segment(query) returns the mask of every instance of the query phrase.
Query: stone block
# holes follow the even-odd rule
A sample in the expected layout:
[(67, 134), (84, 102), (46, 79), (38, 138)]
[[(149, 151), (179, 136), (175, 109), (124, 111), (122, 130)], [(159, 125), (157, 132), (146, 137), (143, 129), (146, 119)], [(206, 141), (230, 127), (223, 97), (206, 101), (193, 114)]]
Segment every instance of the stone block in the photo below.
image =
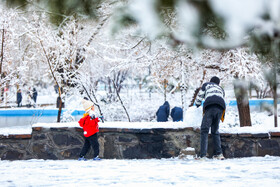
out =
[(8, 146), (4, 144), (0, 144), (0, 151), (7, 149)]
[(193, 131), (197, 133), (200, 133), (201, 132), (200, 128), (194, 128)]
[(14, 139), (31, 139), (32, 135), (30, 134), (24, 134), (22, 135), (9, 135), (9, 138)]
[(154, 134), (150, 135), (146, 135), (145, 133), (145, 135), (141, 135), (140, 138), (139, 138), (141, 142), (146, 143), (162, 142), (164, 141), (164, 136), (162, 135), (152, 135)]
[[(142, 149), (140, 145), (137, 145), (129, 147), (124, 150), (123, 150), (122, 154), (124, 159), (142, 159), (149, 158), (149, 154), (147, 154), (147, 151)], [(151, 156), (150, 158), (152, 158)]]
[(121, 135), (118, 137), (118, 141), (120, 142), (129, 143), (135, 141), (133, 142), (138, 141), (137, 137), (132, 136), (132, 135), (129, 136), (125, 135), (127, 136)]
[(183, 149), (180, 151), (180, 155), (195, 155), (195, 149), (191, 147), (187, 147), (189, 148)]
[(0, 135), (0, 139), (7, 139), (8, 137), (9, 136)]
[(49, 131), (58, 132), (64, 132), (68, 131), (68, 127), (54, 128), (53, 127), (49, 129), (51, 130)]
[(42, 127), (32, 127), (32, 130), (35, 131), (41, 131), (42, 129)]
[(80, 152), (82, 148), (83, 147), (79, 148), (68, 149), (60, 152), (61, 156), (65, 159), (77, 159), (79, 156)]
[(264, 140), (260, 140), (258, 143), (258, 150), (257, 148), (258, 152), (258, 156), (262, 156), (269, 155), (280, 156), (280, 148), (279, 144), (276, 140), (266, 139)]
[(160, 128), (154, 128), (156, 129), (152, 129), (152, 133), (155, 134), (163, 134), (169, 131), (172, 131), (170, 129)]
[(9, 150), (5, 152), (1, 158), (1, 160), (20, 160), (22, 159), (24, 155), (23, 153), (16, 150)]
[(138, 134), (153, 134), (154, 133), (152, 129), (132, 129), (124, 131), (126, 132)]
[(252, 134), (252, 137), (257, 138), (268, 138), (269, 136), (269, 134), (267, 133), (260, 133), (256, 134)]
[(80, 145), (83, 143), (79, 141), (80, 140), (76, 138), (71, 136), (72, 135), (67, 134), (55, 133), (57, 134), (53, 134), (52, 137), (54, 143), (59, 146), (63, 146), (76, 145)]
[(229, 133), (221, 133), (220, 136), (223, 137), (231, 137), (233, 135)]
[(270, 132), (271, 137), (280, 137), (280, 132)]
[(182, 149), (179, 154), (178, 158), (181, 159), (187, 159), (194, 158), (196, 155), (195, 149), (191, 147), (187, 147), (186, 149)]
[(83, 129), (81, 128), (75, 127), (75, 131), (79, 132), (83, 132)]
[(44, 134), (33, 134), (32, 138), (35, 140), (42, 140), (47, 139), (47, 136)]
[(240, 137), (245, 137), (243, 138), (249, 137), (247, 138), (252, 137), (252, 134), (246, 133), (242, 133), (237, 135)]
[(50, 159), (57, 160), (58, 158), (54, 153), (55, 151), (53, 147), (51, 147), (48, 145), (44, 143), (38, 143), (37, 145), (37, 143), (33, 145), (32, 148), (34, 155), (37, 159)]
[(113, 128), (100, 128), (99, 131), (101, 133), (115, 132), (119, 132), (120, 130), (121, 129)]
[(7, 135), (9, 136), (0, 135), (0, 139), (31, 139), (32, 135), (30, 134), (23, 134), (19, 135)]
[(115, 144), (115, 140), (117, 139), (117, 136), (109, 135), (105, 135), (104, 138), (104, 158), (112, 159), (116, 158), (117, 159), (122, 159), (122, 151), (123, 153), (122, 147), (119, 147), (119, 146)]

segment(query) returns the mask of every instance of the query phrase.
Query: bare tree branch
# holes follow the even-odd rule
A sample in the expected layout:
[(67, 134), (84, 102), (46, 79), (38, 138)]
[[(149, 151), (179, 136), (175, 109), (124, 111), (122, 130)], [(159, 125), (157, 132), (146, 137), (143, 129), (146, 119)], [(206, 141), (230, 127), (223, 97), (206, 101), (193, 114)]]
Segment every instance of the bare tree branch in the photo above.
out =
[(117, 95), (120, 101), (122, 106), (124, 109), (127, 116), (129, 123), (131, 121), (128, 113), (126, 107), (125, 107), (119, 94), (117, 91), (117, 87), (114, 81), (112, 79), (112, 82), (115, 88), (116, 92)]

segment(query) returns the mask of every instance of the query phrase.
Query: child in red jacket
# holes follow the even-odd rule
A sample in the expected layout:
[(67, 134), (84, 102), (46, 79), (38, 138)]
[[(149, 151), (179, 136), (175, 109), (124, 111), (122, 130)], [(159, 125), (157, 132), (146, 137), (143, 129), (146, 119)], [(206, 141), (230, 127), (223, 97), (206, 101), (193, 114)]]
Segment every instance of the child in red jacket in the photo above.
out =
[(87, 100), (83, 100), (82, 103), (84, 108), (86, 112), (83, 117), (79, 120), (79, 124), (83, 129), (84, 130), (85, 142), (83, 147), (79, 156), (80, 156), (78, 160), (86, 160), (85, 157), (85, 156), (90, 148), (91, 145), (94, 151), (94, 156), (93, 160), (100, 160), (99, 156), (99, 146), (98, 139), (99, 126), (98, 124), (99, 120), (96, 116), (95, 118), (94, 108), (94, 104), (91, 101)]

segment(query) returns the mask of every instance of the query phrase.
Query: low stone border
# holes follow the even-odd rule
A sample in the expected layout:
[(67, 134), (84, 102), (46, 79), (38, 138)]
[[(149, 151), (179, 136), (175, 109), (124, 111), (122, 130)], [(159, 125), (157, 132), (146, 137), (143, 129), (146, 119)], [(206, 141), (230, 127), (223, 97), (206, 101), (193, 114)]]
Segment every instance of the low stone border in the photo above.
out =
[[(192, 127), (178, 129), (167, 129), (163, 128), (147, 129), (111, 128), (100, 128), (99, 136), (100, 150), (100, 156), (106, 159), (140, 159), (177, 157), (182, 149), (189, 147), (193, 147), (198, 155), (200, 144), (200, 130)], [(8, 136), (0, 135), (0, 158), (4, 160), (47, 159), (77, 159), (84, 142), (83, 130), (78, 127), (47, 128), (39, 127), (32, 127), (32, 134), (18, 135), (10, 135)], [(255, 134), (243, 133), (237, 134), (221, 133), (222, 148), (224, 154), (227, 158), (269, 155), (274, 156), (280, 156), (280, 132), (270, 132)], [(211, 157), (213, 153), (212, 148), (212, 138), (209, 134), (209, 144), (208, 153)], [(92, 149), (87, 156), (89, 158), (93, 157)]]

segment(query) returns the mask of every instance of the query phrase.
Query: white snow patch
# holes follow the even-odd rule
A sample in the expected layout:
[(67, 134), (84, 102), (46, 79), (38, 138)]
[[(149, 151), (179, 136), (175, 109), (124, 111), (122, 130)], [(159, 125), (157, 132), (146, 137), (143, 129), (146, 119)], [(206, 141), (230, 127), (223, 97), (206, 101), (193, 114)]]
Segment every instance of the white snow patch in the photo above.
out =
[(70, 127), (68, 128), (80, 127), (78, 123), (79, 122), (69, 122), (65, 123), (37, 123), (32, 125), (32, 127), (36, 127), (51, 128), (61, 128)]
[(0, 180), (1, 186), (94, 186), (185, 186), (244, 186), (248, 187), (265, 186), (279, 186), (280, 182), (280, 157), (264, 156), (266, 157), (256, 157), (229, 159), (223, 161), (210, 159), (206, 161), (199, 161), (192, 159), (185, 160), (177, 159), (159, 159), (127, 160), (105, 159), (99, 161), (55, 160), (38, 160), (16, 161), (0, 161)]
[(196, 106), (191, 106), (193, 107), (189, 107), (185, 113), (184, 119), (184, 123), (188, 124), (189, 126), (196, 127), (200, 127), (203, 115), (202, 111), (202, 107), (197, 108)]
[[(103, 123), (99, 122), (99, 127), (102, 128), (120, 128), (139, 129), (150, 129), (157, 128), (176, 129), (190, 127), (186, 123), (180, 122), (105, 122)], [(76, 122), (72, 122), (70, 123), (38, 123), (33, 125), (32, 127), (54, 128), (56, 127), (58, 128), (67, 127), (80, 127), (78, 123)]]
[(32, 133), (32, 129), (31, 126), (14, 126), (10, 127), (0, 128), (0, 135), (8, 136), (11, 135), (30, 135)]

